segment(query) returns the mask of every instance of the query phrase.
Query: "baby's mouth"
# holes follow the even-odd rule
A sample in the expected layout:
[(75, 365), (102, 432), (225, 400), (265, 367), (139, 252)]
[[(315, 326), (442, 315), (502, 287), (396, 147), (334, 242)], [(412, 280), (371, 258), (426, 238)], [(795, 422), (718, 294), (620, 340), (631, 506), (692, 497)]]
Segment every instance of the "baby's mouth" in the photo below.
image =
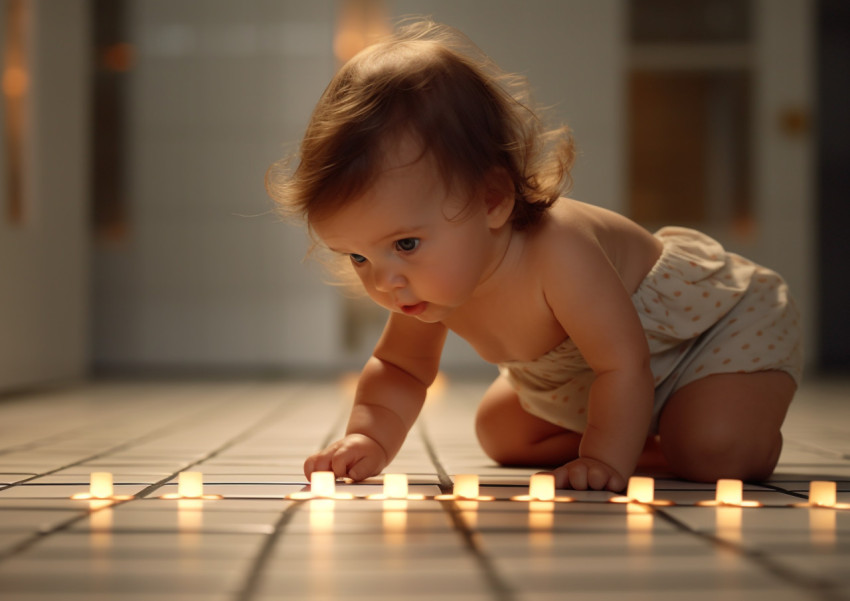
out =
[(400, 307), (401, 311), (407, 315), (414, 316), (420, 315), (427, 307), (428, 303), (423, 301), (415, 304), (409, 305), (403, 305)]

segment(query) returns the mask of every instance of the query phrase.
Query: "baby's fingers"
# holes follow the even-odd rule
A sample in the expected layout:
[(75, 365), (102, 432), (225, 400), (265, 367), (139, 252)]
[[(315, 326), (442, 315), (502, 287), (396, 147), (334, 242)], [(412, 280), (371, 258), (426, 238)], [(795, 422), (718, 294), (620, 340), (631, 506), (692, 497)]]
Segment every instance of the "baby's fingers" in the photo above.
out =
[(304, 474), (309, 478), (312, 473), (316, 471), (332, 471), (332, 459), (339, 444), (335, 444), (328, 448), (307, 458), (304, 464)]
[(331, 460), (329, 470), (334, 472), (336, 478), (348, 477), (357, 480), (350, 472), (351, 468), (361, 459), (361, 455), (349, 447), (337, 449)]
[(587, 484), (590, 489), (595, 490), (604, 490), (608, 486), (610, 475), (609, 471), (601, 466), (597, 465), (592, 465), (587, 470)]
[(555, 484), (557, 488), (570, 488), (576, 490), (587, 490), (587, 469), (582, 463), (571, 463), (555, 469), (552, 473), (555, 477)]

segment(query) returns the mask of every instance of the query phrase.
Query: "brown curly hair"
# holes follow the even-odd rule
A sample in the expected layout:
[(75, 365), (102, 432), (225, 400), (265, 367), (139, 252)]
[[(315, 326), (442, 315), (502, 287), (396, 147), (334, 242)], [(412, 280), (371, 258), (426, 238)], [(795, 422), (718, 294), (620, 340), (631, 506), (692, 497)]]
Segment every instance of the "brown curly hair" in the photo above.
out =
[[(570, 171), (575, 155), (572, 137), (566, 125), (546, 132), (537, 113), (530, 106), (527, 86), (522, 78), (504, 73), (463, 35), (451, 28), (425, 20), (404, 25), (388, 38), (363, 50), (338, 71), (316, 105), (297, 155), (274, 164), (266, 174), (267, 190), (285, 214), (304, 218), (307, 223), (333, 213), (338, 207), (368, 190), (381, 172), (386, 144), (404, 133), (412, 133), (420, 141), (423, 155), (431, 152), (446, 185), (460, 184), (473, 191), (496, 169), (508, 174), (516, 201), (510, 221), (516, 230), (532, 227), (570, 185)], [(289, 168), (296, 159), (298, 164), (294, 171)]]

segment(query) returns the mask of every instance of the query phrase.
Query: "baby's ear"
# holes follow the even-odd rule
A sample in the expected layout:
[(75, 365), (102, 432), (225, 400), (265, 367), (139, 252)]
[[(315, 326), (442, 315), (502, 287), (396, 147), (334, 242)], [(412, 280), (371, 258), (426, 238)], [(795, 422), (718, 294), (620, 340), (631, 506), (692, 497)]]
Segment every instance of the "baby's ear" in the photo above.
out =
[(491, 229), (499, 229), (509, 221), (513, 211), (515, 200), (513, 186), (510, 177), (503, 169), (494, 169), (487, 181), (484, 200), (486, 205), (488, 225)]

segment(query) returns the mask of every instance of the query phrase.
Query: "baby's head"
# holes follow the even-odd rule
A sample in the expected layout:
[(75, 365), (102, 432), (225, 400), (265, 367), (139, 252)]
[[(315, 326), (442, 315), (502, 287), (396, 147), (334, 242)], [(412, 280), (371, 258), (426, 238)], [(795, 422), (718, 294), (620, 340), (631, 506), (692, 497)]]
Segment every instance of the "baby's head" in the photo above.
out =
[(421, 145), (422, 154), (431, 154), (446, 186), (462, 186), (471, 200), (482, 187), (497, 181), (515, 198), (511, 224), (517, 230), (534, 225), (566, 188), (575, 151), (567, 127), (545, 132), (537, 115), (529, 108), (527, 95), (520, 79), (504, 74), (457, 31), (429, 22), (419, 22), (402, 28), (389, 38), (362, 51), (342, 67), (325, 90), (312, 115), (300, 149), (298, 165), (293, 174), (273, 167), (266, 178), (269, 190), (286, 212), (297, 214), (309, 223), (332, 214), (337, 208), (366, 192), (382, 172), (385, 155), (403, 135), (412, 135)]

